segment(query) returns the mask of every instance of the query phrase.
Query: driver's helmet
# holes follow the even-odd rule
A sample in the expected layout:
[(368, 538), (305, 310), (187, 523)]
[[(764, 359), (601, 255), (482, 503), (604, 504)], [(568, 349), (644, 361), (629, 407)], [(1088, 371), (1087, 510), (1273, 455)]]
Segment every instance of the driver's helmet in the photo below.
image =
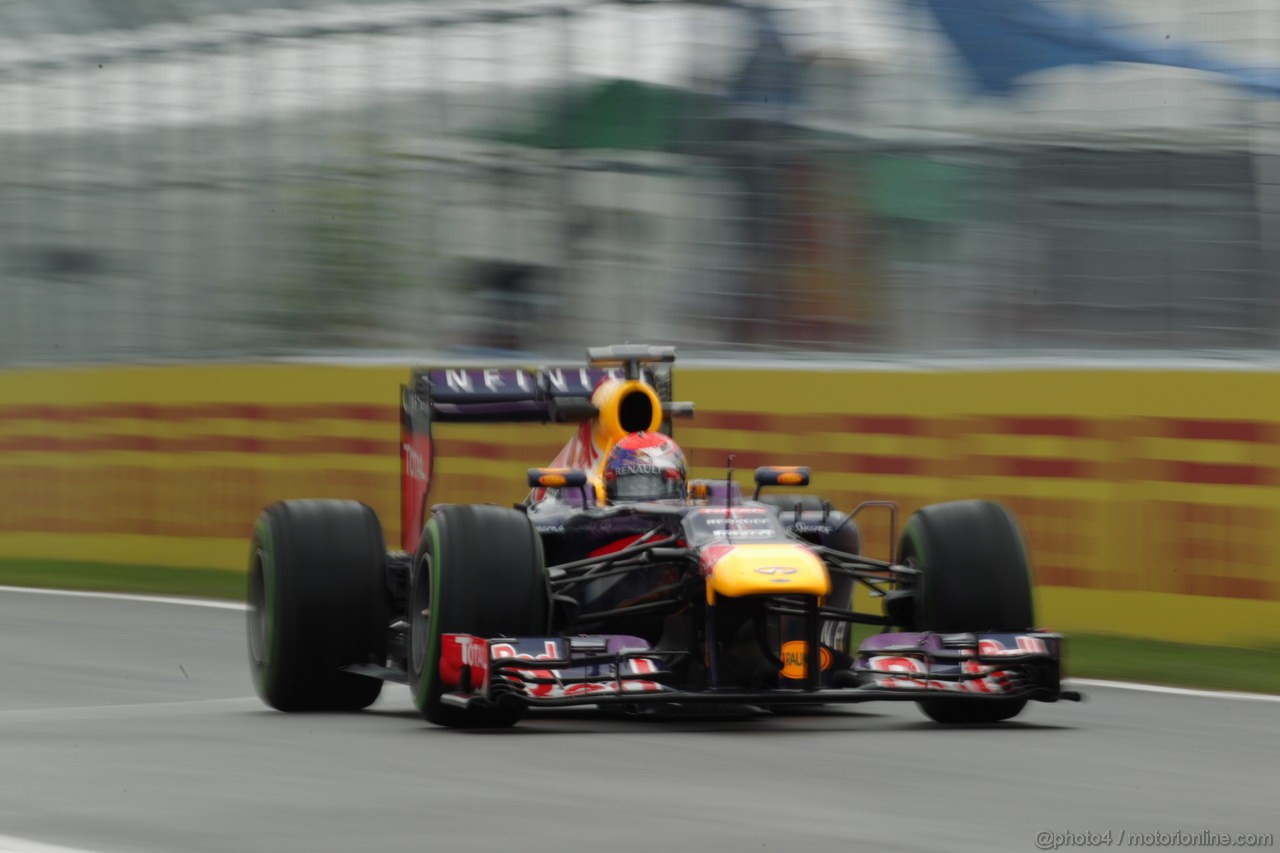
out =
[(684, 455), (674, 440), (662, 433), (642, 431), (626, 435), (613, 446), (603, 466), (602, 477), (607, 501), (611, 504), (674, 499), (684, 499), (686, 489), (686, 465)]

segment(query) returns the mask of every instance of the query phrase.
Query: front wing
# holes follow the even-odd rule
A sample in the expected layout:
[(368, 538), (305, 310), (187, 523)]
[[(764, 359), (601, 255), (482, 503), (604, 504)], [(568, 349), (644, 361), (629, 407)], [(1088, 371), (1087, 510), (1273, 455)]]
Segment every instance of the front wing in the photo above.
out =
[(853, 656), (823, 647), (823, 669), (816, 689), (805, 689), (804, 672), (792, 672), (795, 678), (779, 677), (779, 687), (766, 689), (691, 689), (675, 682), (673, 667), (685, 653), (654, 649), (641, 638), (619, 635), (560, 637), (483, 638), (462, 634), (444, 634), (439, 665), (444, 703), (465, 709), (502, 705), (532, 707), (606, 705), (744, 703), (765, 705), (862, 702), (876, 700), (944, 699), (970, 702), (1025, 699), (1042, 701), (1079, 700), (1080, 694), (1062, 690), (1059, 679), (1062, 636), (1039, 631), (1023, 633), (975, 634), (891, 633), (870, 637)]

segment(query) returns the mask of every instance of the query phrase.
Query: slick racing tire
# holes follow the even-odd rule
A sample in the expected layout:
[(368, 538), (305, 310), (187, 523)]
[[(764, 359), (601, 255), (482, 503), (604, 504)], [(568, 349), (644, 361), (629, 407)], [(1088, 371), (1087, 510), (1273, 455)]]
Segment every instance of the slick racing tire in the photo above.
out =
[(372, 509), (355, 501), (299, 500), (276, 503), (265, 510), (255, 524), (250, 555), (247, 623), (250, 664), (257, 693), (269, 705), (281, 711), (358, 710), (370, 706), (381, 693), (382, 680), (342, 671), (343, 666), (373, 662), (385, 664), (389, 605), (384, 578), (385, 545), (379, 520)]
[(515, 510), (490, 505), (451, 505), (438, 508), (425, 528), (412, 565), (408, 621), (410, 625), (408, 680), (415, 704), (426, 721), (450, 727), (495, 728), (511, 726), (523, 715), (523, 708), (504, 706), (481, 709), (465, 709), (443, 704), (438, 667), (443, 633), (463, 633), (485, 638), (505, 636), (541, 636), (548, 632), (549, 589), (544, 567), (541, 540), (528, 518)]
[[(909, 519), (901, 536), (899, 562), (921, 570), (920, 586), (914, 608), (914, 630), (941, 633), (1023, 631), (1035, 625), (1032, 597), (1032, 582), (1027, 553), (1012, 513), (997, 503), (972, 500), (925, 506)], [(1027, 700), (983, 700), (974, 701), (954, 700), (928, 700), (917, 703), (927, 716), (940, 723), (992, 723), (1012, 718), (1023, 710)]]

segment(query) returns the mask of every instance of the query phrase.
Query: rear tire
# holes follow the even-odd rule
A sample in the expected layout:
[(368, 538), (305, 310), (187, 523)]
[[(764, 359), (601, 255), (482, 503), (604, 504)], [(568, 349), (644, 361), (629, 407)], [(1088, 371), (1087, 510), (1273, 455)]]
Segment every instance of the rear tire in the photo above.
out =
[[(921, 569), (922, 575), (914, 606), (914, 630), (941, 633), (977, 633), (1026, 631), (1035, 625), (1031, 573), (1024, 543), (1013, 515), (1000, 504), (974, 500), (939, 504), (922, 508), (909, 519), (901, 537), (899, 562)], [(917, 703), (927, 716), (939, 723), (991, 723), (1011, 719), (1023, 710), (1027, 700), (983, 700), (969, 702), (962, 700), (928, 700)]]
[(541, 539), (526, 516), (511, 509), (487, 505), (451, 505), (438, 508), (425, 528), (413, 561), (408, 620), (410, 627), (408, 677), (415, 704), (427, 721), (443, 726), (496, 728), (512, 726), (523, 714), (523, 708), (502, 707), (480, 710), (469, 710), (443, 704), (438, 668), (442, 633), (463, 633), (485, 638), (545, 635), (548, 630), (549, 590), (545, 573)]
[(371, 662), (385, 664), (389, 606), (384, 579), (385, 545), (379, 521), (373, 509), (354, 501), (301, 500), (276, 503), (265, 510), (255, 524), (250, 558), (247, 626), (251, 670), (258, 695), (270, 706), (282, 711), (357, 710), (370, 706), (381, 693), (382, 680), (341, 671), (344, 666)]

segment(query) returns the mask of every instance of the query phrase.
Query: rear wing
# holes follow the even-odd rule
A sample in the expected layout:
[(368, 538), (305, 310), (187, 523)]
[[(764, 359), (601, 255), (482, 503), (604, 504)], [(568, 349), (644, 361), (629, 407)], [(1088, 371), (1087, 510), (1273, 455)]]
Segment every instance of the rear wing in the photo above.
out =
[[(624, 345), (588, 349), (586, 365), (540, 367), (535, 369), (512, 367), (413, 368), (409, 384), (401, 386), (401, 545), (406, 550), (415, 550), (426, 519), (434, 466), (433, 422), (539, 423), (579, 423), (595, 420), (607, 421), (614, 429), (627, 432), (657, 427), (668, 435), (672, 433), (671, 418), (693, 415), (693, 404), (672, 401), (672, 366), (675, 360), (675, 347)], [(619, 392), (601, 398), (596, 392), (610, 381)]]

